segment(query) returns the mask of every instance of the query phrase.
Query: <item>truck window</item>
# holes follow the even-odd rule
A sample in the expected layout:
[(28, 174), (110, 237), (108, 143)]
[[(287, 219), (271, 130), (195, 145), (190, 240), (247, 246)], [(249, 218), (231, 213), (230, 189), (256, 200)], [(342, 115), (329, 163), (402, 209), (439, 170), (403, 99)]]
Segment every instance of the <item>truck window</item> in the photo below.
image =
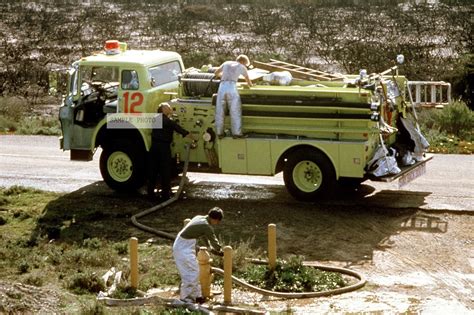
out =
[(137, 72), (134, 70), (123, 70), (122, 73), (121, 88), (124, 90), (135, 90), (139, 89), (139, 81)]
[(150, 68), (149, 71), (152, 86), (157, 86), (178, 80), (178, 76), (181, 74), (181, 67), (178, 61), (174, 61), (167, 63), (163, 64)]

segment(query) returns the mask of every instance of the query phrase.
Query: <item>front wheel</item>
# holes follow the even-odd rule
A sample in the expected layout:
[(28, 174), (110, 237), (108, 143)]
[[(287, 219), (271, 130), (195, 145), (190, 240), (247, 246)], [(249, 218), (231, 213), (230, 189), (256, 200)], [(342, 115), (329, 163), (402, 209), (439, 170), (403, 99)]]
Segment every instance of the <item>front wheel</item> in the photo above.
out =
[(335, 172), (331, 162), (323, 153), (312, 149), (301, 149), (292, 153), (285, 164), (283, 174), (285, 185), (289, 193), (296, 199), (304, 201), (310, 201), (330, 195), (334, 190), (336, 182)]
[(136, 146), (130, 143), (111, 143), (104, 146), (100, 159), (100, 169), (102, 177), (108, 186), (113, 189), (119, 191), (132, 191), (138, 189), (144, 184), (145, 164), (145, 154)]

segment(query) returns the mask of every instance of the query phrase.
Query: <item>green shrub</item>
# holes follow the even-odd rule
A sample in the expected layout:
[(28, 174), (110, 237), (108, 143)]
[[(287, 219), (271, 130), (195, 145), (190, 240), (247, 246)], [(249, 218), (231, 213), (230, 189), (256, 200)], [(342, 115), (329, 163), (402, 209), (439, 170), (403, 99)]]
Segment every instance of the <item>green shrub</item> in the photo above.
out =
[(87, 271), (85, 272), (80, 272), (71, 276), (68, 282), (67, 287), (68, 289), (77, 294), (97, 293), (106, 289), (103, 280), (94, 272)]
[(61, 135), (60, 125), (59, 121), (57, 117), (51, 117), (45, 116), (47, 117), (26, 117), (20, 120), (18, 124), (17, 131), (18, 134), (33, 135)]
[(444, 107), (442, 111), (438, 113), (435, 117), (436, 124), (440, 130), (464, 139), (469, 140), (472, 138), (472, 131), (474, 127), (474, 114), (467, 106), (464, 102), (456, 102)]
[(137, 297), (137, 289), (134, 288), (128, 285), (119, 284), (116, 289), (112, 294), (110, 297), (112, 298), (123, 299), (129, 299)]
[(26, 261), (21, 261), (19, 265), (18, 266), (18, 271), (21, 275), (22, 274), (29, 272), (30, 268), (30, 266), (28, 262)]
[(25, 98), (17, 97), (0, 97), (0, 116), (7, 117), (15, 121), (19, 121), (29, 110), (28, 102)]
[(291, 256), (288, 261), (279, 260), (274, 271), (270, 271), (266, 265), (258, 265), (251, 266), (240, 275), (251, 284), (270, 290), (281, 292), (310, 292), (330, 290), (346, 286), (341, 274), (334, 272), (328, 272), (302, 265), (303, 257), (299, 256)]
[(97, 250), (101, 248), (103, 246), (101, 240), (97, 238), (88, 238), (84, 240), (83, 241), (83, 247), (85, 247), (91, 249)]
[(127, 242), (122, 242), (118, 243), (115, 243), (113, 246), (114, 250), (116, 250), (117, 254), (120, 255), (124, 255), (128, 254), (128, 250), (129, 246)]
[(0, 132), (12, 132), (16, 131), (18, 127), (16, 122), (9, 118), (2, 116), (0, 116)]
[(29, 275), (24, 279), (24, 283), (38, 287), (39, 287), (43, 286), (44, 282), (43, 278), (41, 276), (35, 275)]

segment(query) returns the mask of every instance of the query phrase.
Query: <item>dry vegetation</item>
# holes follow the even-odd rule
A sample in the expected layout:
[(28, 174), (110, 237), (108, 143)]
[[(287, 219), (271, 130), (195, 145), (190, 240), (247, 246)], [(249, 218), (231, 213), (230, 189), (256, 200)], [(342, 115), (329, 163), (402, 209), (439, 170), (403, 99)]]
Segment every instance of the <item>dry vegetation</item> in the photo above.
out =
[(101, 49), (104, 40), (114, 38), (127, 42), (132, 48), (158, 48), (177, 51), (183, 55), (186, 66), (200, 66), (207, 63), (216, 64), (241, 52), (262, 60), (273, 57), (325, 70), (329, 69), (351, 73), (365, 67), (370, 72), (385, 70), (399, 52), (404, 54), (407, 61), (403, 71), (411, 80), (443, 79), (454, 83), (454, 93), (469, 98), (468, 75), (472, 68), (472, 10), (474, 6), (471, 1), (439, 1), (434, 5), (419, 1), (362, 1), (350, 0), (328, 1), (321, 0), (271, 1), (150, 1), (57, 1), (5, 1), (1, 2), (0, 43), (0, 94), (34, 97), (48, 90), (48, 73), (50, 69), (64, 68), (79, 57)]

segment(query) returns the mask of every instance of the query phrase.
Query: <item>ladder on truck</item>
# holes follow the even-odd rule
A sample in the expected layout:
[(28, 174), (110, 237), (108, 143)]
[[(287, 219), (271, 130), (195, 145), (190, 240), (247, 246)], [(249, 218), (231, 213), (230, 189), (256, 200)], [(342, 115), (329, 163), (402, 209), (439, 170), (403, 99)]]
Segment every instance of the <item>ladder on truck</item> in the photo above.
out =
[(343, 76), (339, 74), (333, 74), (304, 67), (273, 59), (270, 59), (270, 63), (266, 63), (257, 61), (253, 61), (253, 65), (257, 68), (270, 71), (272, 72), (277, 71), (287, 71), (291, 73), (293, 77), (301, 79), (309, 80), (324, 81), (334, 81), (343, 80)]
[(444, 105), (448, 105), (451, 101), (451, 84), (443, 81), (408, 81), (408, 91), (410, 100), (415, 106), (428, 107), (443, 107)]

